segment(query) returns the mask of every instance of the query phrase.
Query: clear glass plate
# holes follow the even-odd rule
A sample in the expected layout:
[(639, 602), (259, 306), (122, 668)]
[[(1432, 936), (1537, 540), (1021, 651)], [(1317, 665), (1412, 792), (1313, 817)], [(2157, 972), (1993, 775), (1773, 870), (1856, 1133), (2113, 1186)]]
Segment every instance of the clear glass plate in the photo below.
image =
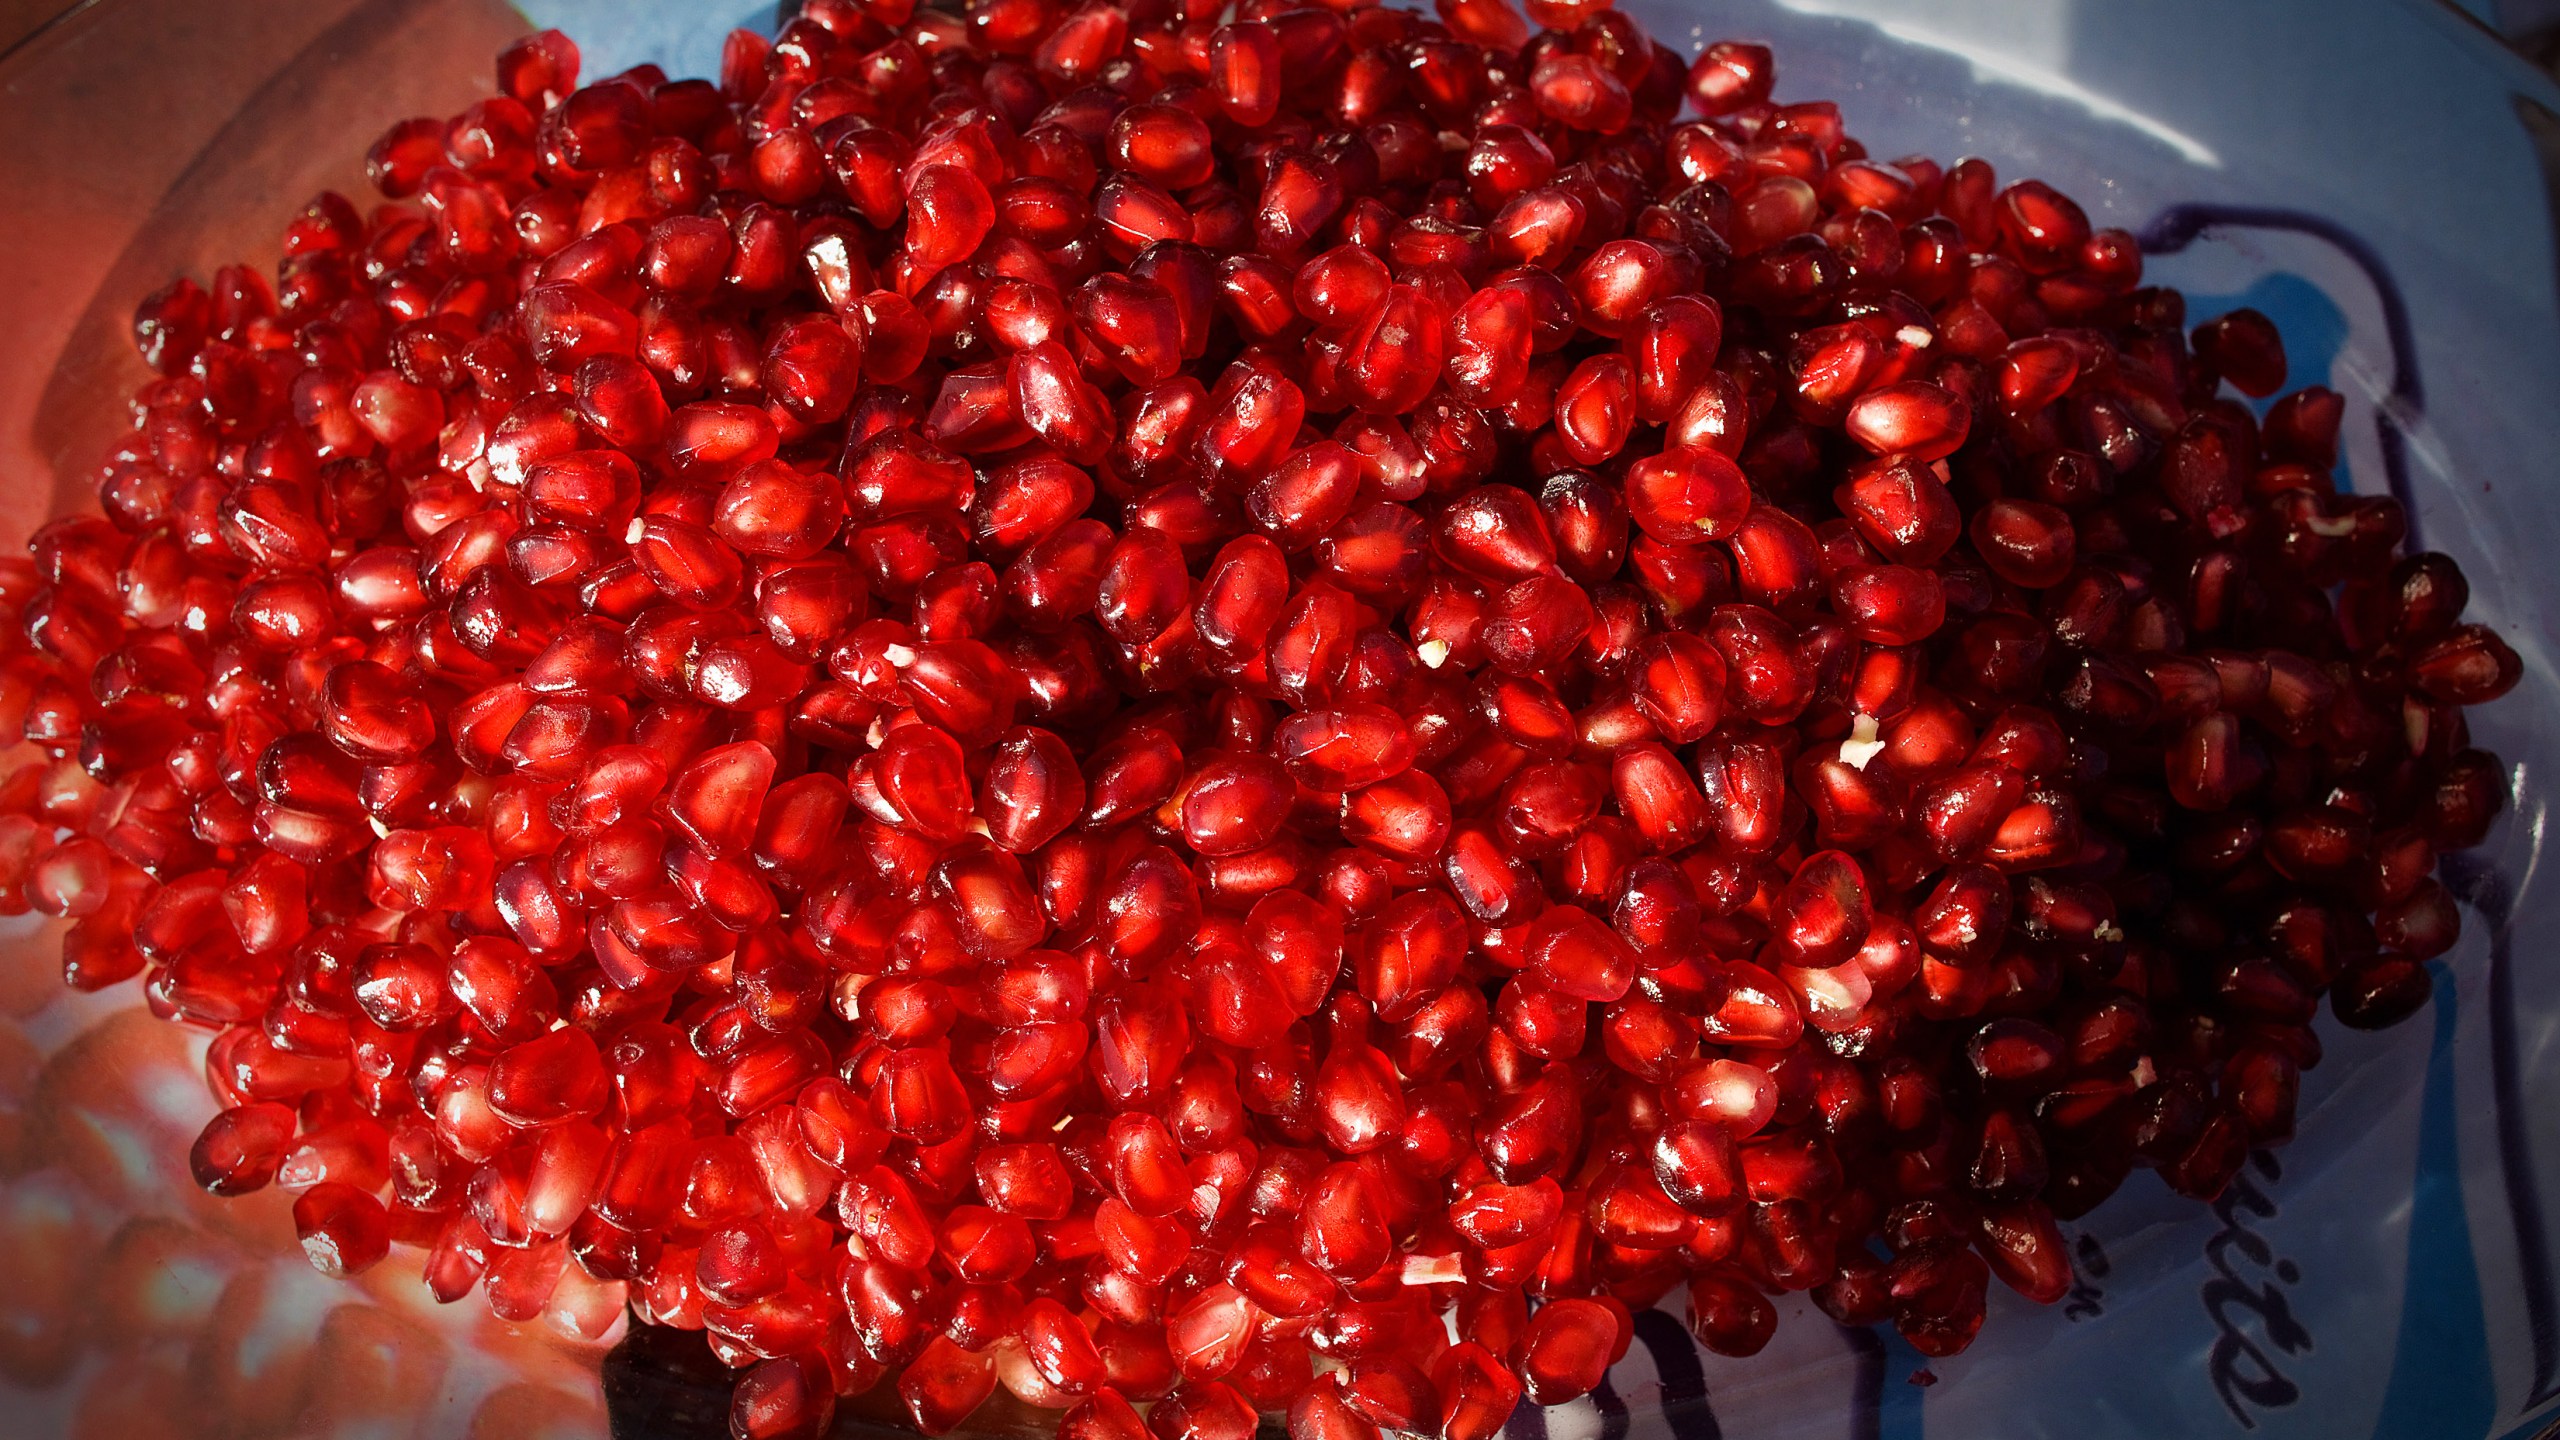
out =
[[(2153, 275), (2188, 291), (2191, 320), (2249, 303), (2284, 326), (2296, 385), (2323, 379), (2350, 399), (2346, 469), (2357, 489), (2400, 493), (2425, 544), (2461, 559), (2483, 611), (2527, 660), (2526, 684), (2474, 726), (2514, 766), (2515, 804), (2486, 847), (2453, 862), (2467, 924), (2426, 1015), (2380, 1036), (2322, 1026), (2328, 1060), (2306, 1079), (2299, 1139), (2260, 1158), (2217, 1207), (2177, 1202), (2144, 1176), (2072, 1229), (2082, 1284), (2045, 1313), (1995, 1288), (1992, 1319), (1967, 1355), (1927, 1365), (1888, 1333), (1844, 1332), (1796, 1296), (1769, 1351), (1746, 1362), (1699, 1355), (1671, 1313), (1654, 1314), (1600, 1396), (1512, 1421), (1514, 1440), (1977, 1437), (2372, 1436), (2477, 1440), (2536, 1433), (2560, 1398), (2560, 1297), (2551, 1249), (2560, 1211), (2560, 897), (2538, 878), (2545, 775), (2560, 765), (2551, 548), (2560, 537), (2560, 253), (2553, 242), (2560, 94), (2451, 7), (2415, 0), (2239, 5), (2223, 0), (1721, 0), (1621, 0), (1675, 48), (1732, 35), (1777, 46), (1780, 98), (1835, 98), (1875, 154), (1986, 155), (2006, 177), (2041, 175), (2147, 240)], [(209, 1112), (198, 1039), (147, 1021), (131, 993), (61, 994), (49, 927), (0, 921), (0, 1431), (101, 1440), (176, 1435), (575, 1437), (635, 1435), (718, 1434), (719, 1380), (674, 1344), (629, 1344), (606, 1287), (573, 1287), (540, 1323), (502, 1326), (473, 1303), (440, 1310), (396, 1259), (352, 1287), (320, 1281), (295, 1253), (283, 1198), (214, 1203), (186, 1182), (184, 1150)], [(272, 258), (281, 217), (324, 186), (362, 196), (362, 149), (393, 119), (456, 110), (487, 88), (490, 55), (529, 22), (572, 32), (593, 75), (654, 59), (674, 73), (710, 73), (729, 25), (773, 25), (773, 7), (724, 0), (318, 0), (92, 0), (0, 56), (0, 545), (89, 500), (88, 475), (143, 373), (124, 336), (133, 301), (177, 272)]]

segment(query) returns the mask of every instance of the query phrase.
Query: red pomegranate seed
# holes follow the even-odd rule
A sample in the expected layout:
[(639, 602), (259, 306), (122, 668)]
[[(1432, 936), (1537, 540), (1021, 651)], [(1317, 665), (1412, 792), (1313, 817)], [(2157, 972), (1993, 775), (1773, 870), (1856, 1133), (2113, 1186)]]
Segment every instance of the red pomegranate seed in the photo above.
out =
[(316, 1185), (297, 1198), (293, 1208), (294, 1224), (305, 1254), (316, 1270), (335, 1279), (362, 1273), (386, 1257), (391, 1239), (390, 1219), (383, 1205), (370, 1194), (352, 1185), (332, 1181)]
[(1627, 472), (1627, 507), (1633, 522), (1652, 538), (1666, 545), (1687, 545), (1731, 535), (1751, 508), (1750, 494), (1740, 470), (1731, 459), (1714, 450), (1688, 448), (1638, 460)]
[(1518, 1341), (1516, 1359), (1523, 1390), (1531, 1402), (1546, 1404), (1584, 1393), (1597, 1385), (1614, 1356), (1619, 1320), (1608, 1308), (1590, 1299), (1565, 1298), (1551, 1301), (1536, 1312)]

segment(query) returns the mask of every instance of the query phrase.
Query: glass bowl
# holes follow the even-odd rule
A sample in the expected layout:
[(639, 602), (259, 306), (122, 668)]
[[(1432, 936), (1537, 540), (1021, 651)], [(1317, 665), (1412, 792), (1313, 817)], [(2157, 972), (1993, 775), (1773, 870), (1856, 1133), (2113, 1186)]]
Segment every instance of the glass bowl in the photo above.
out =
[[(2519, 693), (2475, 716), (2477, 740), (2511, 762), (2515, 801), (2485, 846), (2446, 862), (2467, 926), (2420, 1018), (2380, 1035), (2321, 1025), (2327, 1060), (2305, 1078), (2298, 1138), (2259, 1156), (2217, 1205), (2195, 1207), (2143, 1176), (2069, 1230), (2080, 1283), (2046, 1313), (1996, 1287), (1982, 1339), (1960, 1358), (1926, 1363), (1887, 1331), (1845, 1331), (1793, 1296), (1770, 1350), (1746, 1361), (1700, 1354), (1671, 1311), (1640, 1316), (1637, 1344), (1593, 1398), (1513, 1417), (1512, 1440), (1996, 1437), (2339, 1436), (2480, 1440), (2545, 1433), (2560, 1387), (2560, 965), (2560, 893), (2538, 879), (2545, 774), (2560, 766), (2556, 640), (2560, 427), (2560, 92), (2449, 5), (2420, 0), (2234, 5), (2221, 0), (1720, 0), (1621, 0), (1676, 49), (1745, 37), (1777, 48), (1780, 98), (1835, 98), (1874, 154), (1985, 155), (2005, 177), (2044, 176), (2145, 241), (2151, 274), (2188, 292), (2191, 321), (2252, 304), (2283, 326), (2296, 385), (2322, 380), (2348, 397), (2344, 472), (2356, 489), (2401, 496), (2420, 542), (2462, 561), (2482, 614), (2526, 660)], [(212, 1202), (188, 1183), (183, 1155), (212, 1106), (201, 1080), (203, 1039), (148, 1020), (130, 987), (91, 997), (59, 990), (55, 928), (24, 917), (0, 926), (0, 1433), (106, 1440), (160, 1436), (673, 1437), (723, 1434), (725, 1379), (697, 1339), (628, 1329), (610, 1287), (570, 1283), (538, 1321), (502, 1325), (475, 1304), (436, 1308), (397, 1257), (352, 1286), (322, 1281), (298, 1258), (283, 1197)], [(89, 0), (0, 51), (0, 447), (0, 544), (14, 549), (49, 516), (89, 506), (89, 476), (144, 373), (125, 336), (133, 302), (177, 273), (273, 259), (280, 218), (322, 187), (361, 197), (363, 148), (394, 119), (453, 112), (490, 88), (490, 56), (523, 29), (557, 25), (579, 40), (593, 76), (651, 59), (677, 74), (710, 74), (729, 26), (775, 27), (774, 7), (723, 0), (305, 0)], [(989, 1409), (974, 1429), (1036, 1434), (1037, 1416)], [(885, 1409), (852, 1406), (845, 1433), (887, 1425)]]

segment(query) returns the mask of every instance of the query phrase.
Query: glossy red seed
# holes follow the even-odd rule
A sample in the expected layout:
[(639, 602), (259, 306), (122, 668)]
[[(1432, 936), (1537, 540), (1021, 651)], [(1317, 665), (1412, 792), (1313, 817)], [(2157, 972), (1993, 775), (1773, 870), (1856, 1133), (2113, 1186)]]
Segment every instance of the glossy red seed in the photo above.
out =
[(1625, 994), (1635, 975), (1635, 956), (1618, 935), (1594, 917), (1573, 906), (1559, 905), (1542, 912), (1532, 926), (1526, 945), (1531, 971), (1558, 992), (1584, 1000), (1611, 1001)]
[(2282, 340), (2270, 319), (2254, 309), (2234, 310), (2197, 327), (2192, 338), (2198, 358), (2244, 393), (2256, 397), (2270, 396), (2283, 387), (2287, 365)]
[(198, 1184), (215, 1195), (248, 1194), (272, 1182), (287, 1153), (297, 1122), (292, 1107), (273, 1103), (254, 1103), (224, 1111), (210, 1122), (191, 1150), (189, 1166)]
[(1971, 418), (1968, 403), (1929, 382), (1909, 382), (1870, 390), (1848, 405), (1843, 424), (1849, 437), (1879, 455), (1901, 455), (1917, 461), (1935, 460), (1953, 453), (1966, 439)]
[(1614, 1354), (1619, 1321), (1606, 1307), (1589, 1299), (1558, 1299), (1536, 1311), (1520, 1338), (1516, 1361), (1524, 1391), (1533, 1403), (1556, 1405), (1586, 1393), (1598, 1385)]
[(1778, 1318), (1775, 1306), (1757, 1287), (1735, 1275), (1712, 1271), (1695, 1276), (1689, 1283), (1687, 1324), (1692, 1335), (1707, 1349), (1726, 1356), (1748, 1356), (1760, 1353), (1774, 1333)]
[(1686, 545), (1726, 537), (1740, 524), (1752, 505), (1744, 475), (1732, 460), (1714, 450), (1676, 449), (1639, 460), (1628, 470), (1626, 485), (1628, 511), (1635, 524), (1652, 538), (1667, 545)]
[(1765, 46), (1734, 41), (1719, 41), (1709, 44), (1687, 72), (1686, 91), (1702, 115), (1724, 115), (1767, 100), (1775, 74), (1772, 52)]
[(335, 1279), (361, 1274), (386, 1257), (391, 1237), (391, 1219), (380, 1201), (351, 1185), (330, 1181), (312, 1187), (296, 1199), (293, 1209), (294, 1224), (304, 1253), (315, 1269)]

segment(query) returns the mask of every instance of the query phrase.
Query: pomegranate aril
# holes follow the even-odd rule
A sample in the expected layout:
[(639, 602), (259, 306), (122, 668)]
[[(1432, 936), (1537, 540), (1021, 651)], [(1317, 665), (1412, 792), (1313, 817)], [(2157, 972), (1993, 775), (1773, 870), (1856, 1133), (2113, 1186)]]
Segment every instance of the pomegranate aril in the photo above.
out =
[(1627, 505), (1634, 523), (1650, 537), (1667, 545), (1681, 545), (1722, 538), (1732, 533), (1750, 509), (1752, 499), (1738, 466), (1720, 452), (1695, 447), (1668, 451), (1636, 462), (1627, 473)]
[(1523, 1389), (1530, 1401), (1544, 1405), (1559, 1404), (1595, 1389), (1614, 1356), (1619, 1321), (1604, 1305), (1588, 1299), (1557, 1299), (1538, 1310), (1519, 1339), (1516, 1360)]
[(190, 1155), (190, 1165), (197, 1182), (214, 1195), (248, 1194), (272, 1182), (290, 1147), (297, 1120), (291, 1107), (273, 1103), (253, 1103), (224, 1111), (209, 1123)]
[(2253, 309), (2234, 310), (2196, 327), (2192, 340), (2199, 361), (2247, 395), (2264, 398), (2282, 388), (2287, 364), (2282, 342), (2271, 319)]
[(370, 1195), (347, 1184), (332, 1182), (316, 1186), (296, 1198), (293, 1217), (304, 1253), (316, 1269), (333, 1278), (345, 1278), (365, 1271), (386, 1257), (390, 1240), (390, 1218), (380, 1203)]
[(995, 1383), (994, 1360), (961, 1349), (949, 1339), (937, 1336), (903, 1369), (896, 1388), (917, 1428), (927, 1435), (942, 1435), (960, 1426), (992, 1393)]

